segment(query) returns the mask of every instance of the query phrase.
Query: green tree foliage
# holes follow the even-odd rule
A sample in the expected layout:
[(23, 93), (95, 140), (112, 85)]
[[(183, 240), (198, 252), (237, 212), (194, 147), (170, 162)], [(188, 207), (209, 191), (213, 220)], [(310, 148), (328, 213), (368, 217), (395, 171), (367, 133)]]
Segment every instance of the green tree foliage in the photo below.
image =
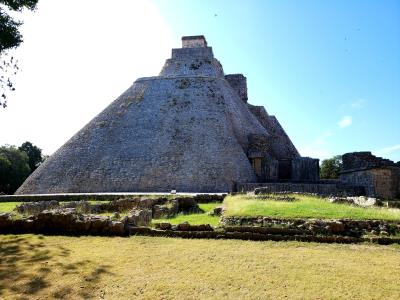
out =
[(340, 155), (336, 155), (329, 159), (326, 159), (322, 161), (320, 168), (320, 175), (321, 179), (337, 179), (342, 168), (342, 156)]
[(15, 146), (0, 146), (0, 192), (8, 194), (13, 194), (16, 190), (24, 181), (29, 175), (31, 171), (29, 167), (29, 162), (28, 155), (23, 151), (18, 150)]
[(28, 156), (29, 162), (28, 162), (32, 173), (44, 160), (44, 158), (42, 155), (42, 150), (36, 146), (31, 143), (27, 141), (28, 142), (23, 143), (18, 149), (25, 152)]
[(15, 90), (11, 79), (11, 75), (15, 75), (18, 70), (18, 64), (14, 57), (8, 55), (7, 50), (18, 47), (23, 41), (19, 28), (23, 23), (19, 20), (15, 20), (8, 12), (20, 12), (24, 9), (34, 10), (39, 0), (0, 0), (0, 90), (1, 88), (0, 106), (6, 107), (6, 90)]

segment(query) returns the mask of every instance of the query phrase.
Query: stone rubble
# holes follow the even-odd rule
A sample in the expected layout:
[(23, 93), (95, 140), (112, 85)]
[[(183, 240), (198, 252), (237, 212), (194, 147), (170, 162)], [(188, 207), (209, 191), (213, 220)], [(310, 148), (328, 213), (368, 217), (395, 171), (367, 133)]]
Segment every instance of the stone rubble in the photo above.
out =
[(383, 202), (380, 200), (376, 198), (369, 197), (363, 196), (359, 196), (357, 197), (330, 197), (329, 196), (328, 201), (332, 203), (342, 203), (354, 205), (363, 207), (376, 206), (382, 206)]

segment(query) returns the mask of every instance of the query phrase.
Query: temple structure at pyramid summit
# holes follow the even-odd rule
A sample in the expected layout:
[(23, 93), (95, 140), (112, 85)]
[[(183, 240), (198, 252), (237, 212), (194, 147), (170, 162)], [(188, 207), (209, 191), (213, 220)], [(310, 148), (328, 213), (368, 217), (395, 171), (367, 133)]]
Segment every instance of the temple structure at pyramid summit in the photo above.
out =
[(301, 156), (280, 124), (276, 117), (268, 114), (264, 107), (248, 104), (246, 78), (241, 74), (225, 75), (222, 67), (203, 36), (182, 37), (182, 48), (172, 50), (172, 57), (166, 61), (159, 76), (136, 79), (132, 86), (78, 132), (47, 160), (25, 181), (15, 194), (126, 192), (167, 192), (174, 190), (181, 192), (229, 192), (235, 190), (238, 184), (249, 183), (286, 181), (299, 182), (311, 182), (319, 180), (319, 169), (318, 160)]

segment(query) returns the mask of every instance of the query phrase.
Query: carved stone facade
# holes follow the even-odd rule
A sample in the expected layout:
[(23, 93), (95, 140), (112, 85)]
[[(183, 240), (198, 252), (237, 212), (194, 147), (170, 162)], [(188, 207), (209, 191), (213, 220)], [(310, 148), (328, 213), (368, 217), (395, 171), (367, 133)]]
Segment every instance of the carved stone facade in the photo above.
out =
[(320, 160), (307, 157), (297, 157), (292, 160), (292, 164), (291, 168), (292, 170), (291, 179), (294, 181), (318, 181), (320, 177), (319, 176), (319, 161)]
[(400, 164), (387, 159), (380, 158), (373, 155), (369, 152), (355, 152), (344, 154), (342, 158), (343, 162), (343, 170), (340, 176), (341, 181), (350, 185), (361, 186), (365, 188), (365, 192), (367, 196), (388, 199), (400, 199)]

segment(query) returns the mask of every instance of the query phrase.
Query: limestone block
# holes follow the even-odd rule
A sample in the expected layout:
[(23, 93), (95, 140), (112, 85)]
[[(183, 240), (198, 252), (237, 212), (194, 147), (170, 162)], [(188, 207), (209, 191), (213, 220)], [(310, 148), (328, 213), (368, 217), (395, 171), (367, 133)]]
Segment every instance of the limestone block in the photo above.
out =
[(152, 218), (152, 210), (146, 209), (135, 209), (130, 212), (128, 218), (128, 222), (133, 225), (138, 226), (149, 226), (151, 222)]

